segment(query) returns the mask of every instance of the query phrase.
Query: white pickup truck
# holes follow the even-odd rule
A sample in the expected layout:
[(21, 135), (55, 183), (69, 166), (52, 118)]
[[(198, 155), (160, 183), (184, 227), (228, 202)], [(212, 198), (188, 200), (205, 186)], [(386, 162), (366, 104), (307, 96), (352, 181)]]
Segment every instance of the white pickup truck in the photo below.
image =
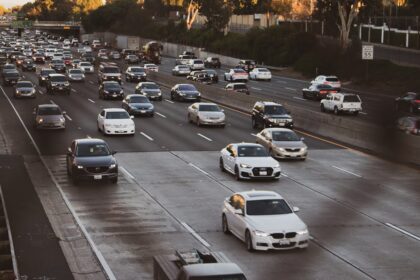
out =
[(332, 94), (328, 95), (325, 99), (321, 100), (320, 104), (322, 113), (327, 111), (334, 112), (334, 114), (338, 115), (342, 113), (348, 113), (356, 115), (362, 111), (362, 102), (360, 98), (357, 94), (343, 93)]

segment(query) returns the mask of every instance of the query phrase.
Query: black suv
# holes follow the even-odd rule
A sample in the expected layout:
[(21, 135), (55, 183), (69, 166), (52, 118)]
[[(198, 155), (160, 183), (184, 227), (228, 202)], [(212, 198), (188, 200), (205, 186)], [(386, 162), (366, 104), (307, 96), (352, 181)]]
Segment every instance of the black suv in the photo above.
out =
[(35, 71), (36, 69), (36, 68), (32, 60), (33, 59), (25, 59), (22, 63), (21, 65), (22, 71)]
[(98, 83), (100, 84), (104, 82), (105, 81), (116, 81), (121, 84), (121, 72), (118, 66), (114, 63), (101, 63), (98, 70)]
[(251, 72), (256, 66), (256, 65), (255, 61), (251, 60), (240, 60), (239, 64), (238, 66), (244, 70), (248, 72)]
[(50, 64), (50, 67), (56, 71), (58, 73), (65, 73), (66, 69), (66, 66), (63, 60), (52, 60)]
[(61, 74), (49, 74), (49, 76), (47, 82), (46, 81), (47, 94), (53, 94), (57, 92), (61, 93), (62, 92), (70, 96), (71, 88), (69, 81), (68, 81), (66, 76)]
[(42, 68), (40, 71), (38, 78), (38, 82), (40, 86), (42, 86), (46, 85), (47, 81), (49, 77), (49, 74), (54, 74), (57, 72), (53, 69), (49, 68)]
[(205, 67), (208, 68), (219, 68), (221, 67), (221, 63), (219, 59), (220, 58), (214, 57), (207, 57), (205, 61), (204, 62)]
[(122, 87), (118, 82), (112, 81), (104, 81), (99, 87), (99, 98), (106, 99), (118, 99), (123, 100), (124, 98), (124, 92)]
[(118, 179), (118, 165), (116, 160), (114, 157), (115, 152), (111, 152), (107, 144), (104, 140), (87, 138), (88, 139), (78, 139), (74, 140), (68, 149), (66, 158), (67, 166), (67, 172), (75, 184), (79, 183), (83, 179), (91, 179), (96, 180), (109, 179), (113, 183), (117, 183)]
[(11, 71), (4, 72), (2, 76), (3, 76), (3, 85), (11, 86), (12, 85), (16, 84), (21, 78), (21, 77), (20, 73), (16, 70), (9, 70)]
[(252, 110), (252, 128), (264, 127), (262, 128), (271, 127), (280, 127), (293, 128), (294, 124), (293, 125), (293, 120), (288, 111), (280, 104), (272, 102), (266, 102), (256, 102)]

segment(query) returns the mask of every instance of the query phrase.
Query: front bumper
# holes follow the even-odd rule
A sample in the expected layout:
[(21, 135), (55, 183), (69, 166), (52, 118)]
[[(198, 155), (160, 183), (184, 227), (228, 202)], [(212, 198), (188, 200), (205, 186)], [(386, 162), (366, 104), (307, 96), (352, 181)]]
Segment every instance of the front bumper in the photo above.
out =
[(133, 75), (129, 75), (128, 78), (130, 81), (146, 81), (146, 76), (139, 76)]
[(13, 85), (17, 83), (19, 81), (16, 79), (17, 80), (13, 79), (6, 79), (8, 80), (4, 80), (5, 84), (9, 85)]
[(69, 76), (69, 80), (71, 81), (78, 82), (84, 81), (86, 79), (83, 77), (75, 77)]
[(68, 93), (72, 90), (68, 87), (52, 87), (49, 89), (53, 92), (59, 92)]
[(279, 167), (275, 168), (267, 167), (259, 167), (247, 168), (239, 167), (239, 177), (242, 179), (276, 179), (280, 178), (281, 174), (281, 168)]
[(37, 95), (36, 94), (35, 92), (24, 92), (26, 93), (20, 92), (15, 92), (15, 97), (20, 98), (33, 98)]
[(219, 126), (223, 126), (227, 123), (225, 123), (225, 119), (200, 119), (200, 124), (203, 125), (207, 125), (212, 126), (210, 125)]
[(307, 155), (307, 150), (296, 149), (295, 151), (289, 150), (288, 149), (282, 150), (274, 149), (273, 152), (274, 157), (280, 159), (306, 159)]
[(96, 167), (84, 167), (81, 169), (74, 167), (72, 169), (72, 175), (78, 178), (78, 179), (95, 180), (111, 179), (119, 177), (118, 176), (118, 167), (112, 168), (102, 167), (98, 167), (99, 169), (98, 171)]
[[(304, 248), (308, 247), (309, 239), (309, 233), (303, 234), (297, 234), (291, 238), (282, 237), (284, 238), (275, 238), (271, 235), (265, 236), (260, 236), (255, 234), (255, 232), (252, 232), (252, 238), (254, 249), (259, 250), (265, 251), (270, 250), (287, 250), (299, 248)], [(294, 233), (287, 233), (293, 236)]]
[(130, 113), (133, 115), (148, 115), (150, 116), (154, 114), (154, 109), (140, 109), (130, 108)]
[(59, 129), (65, 129), (65, 122), (44, 122), (42, 123), (37, 123), (36, 126), (37, 129), (52, 129), (50, 130)]
[(266, 127), (283, 127), (292, 129), (294, 127), (294, 123), (292, 122), (282, 122), (278, 121), (274, 122), (268, 120), (266, 121), (265, 122)]
[(135, 128), (133, 127), (123, 127), (119, 128), (115, 127), (109, 127), (109, 126), (104, 128), (106, 134), (115, 135), (134, 135), (135, 133)]
[(106, 93), (102, 94), (104, 95), (104, 98), (109, 99), (120, 99), (124, 98), (124, 94), (122, 93), (116, 93), (108, 92), (110, 93)]

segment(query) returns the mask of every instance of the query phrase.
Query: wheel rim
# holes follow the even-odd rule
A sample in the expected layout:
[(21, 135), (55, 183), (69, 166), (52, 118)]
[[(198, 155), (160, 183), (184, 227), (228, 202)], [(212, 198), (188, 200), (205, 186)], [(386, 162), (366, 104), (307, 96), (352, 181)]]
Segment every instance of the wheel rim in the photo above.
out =
[(223, 160), (221, 157), (219, 161), (219, 166), (222, 171), (224, 170), (224, 165)]
[(247, 230), (246, 236), (246, 240), (247, 248), (248, 250), (252, 250), (252, 242), (251, 237), (248, 231)]

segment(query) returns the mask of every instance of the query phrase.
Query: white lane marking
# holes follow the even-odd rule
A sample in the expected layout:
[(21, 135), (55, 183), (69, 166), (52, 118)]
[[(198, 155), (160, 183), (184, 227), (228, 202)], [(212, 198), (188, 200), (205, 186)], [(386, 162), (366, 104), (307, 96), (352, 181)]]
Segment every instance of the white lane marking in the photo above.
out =
[(76, 90), (72, 88), (71, 90), (72, 92), (76, 92)]
[(363, 115), (367, 115), (369, 113), (364, 112), (360, 111), (362, 112), (358, 112)]
[(308, 101), (306, 99), (298, 97), (294, 97), (292, 98), (296, 99), (304, 101)]
[(56, 103), (52, 100), (50, 100), (51, 105), (52, 104), (54, 104)]
[(91, 139), (91, 136), (89, 135), (87, 135), (87, 138)]
[(296, 89), (294, 88), (289, 87), (285, 87), (284, 89), (292, 91), (296, 91)]
[(169, 103), (174, 104), (174, 102), (170, 100), (166, 99), (164, 99), (165, 101)]
[(88, 101), (92, 102), (90, 103), (94, 103), (96, 102), (91, 99), (88, 99)]
[(137, 179), (129, 172), (124, 167), (120, 166), (119, 165), (119, 169), (127, 176), (131, 179), (133, 180)]
[(166, 116), (158, 112), (155, 112), (156, 115), (158, 115), (163, 118), (168, 118)]
[(1, 85), (0, 88), (3, 94), (12, 108), (24, 129), (32, 143), (36, 151), (47, 171), (51, 179), (60, 193), (66, 205), (70, 211), (80, 229), (83, 233), (97, 258), (105, 272), (106, 276), (111, 280), (117, 280), (117, 279), (100, 251), (99, 250), (93, 240), (84, 226), (81, 221), (75, 210), (59, 184), (55, 178), (45, 159), (42, 155), (38, 145), (36, 143), (18, 112), (16, 108), (13, 104), (10, 99), (5, 92)]
[(40, 90), (38, 91), (40, 94), (44, 94), (44, 92)]
[(146, 138), (151, 141), (154, 141), (154, 139), (146, 134), (147, 133), (141, 132), (139, 133), (144, 136)]
[(210, 176), (210, 174), (205, 171), (192, 163), (189, 163), (189, 165), (202, 173), (208, 176)]
[(387, 224), (387, 226), (392, 228), (408, 236), (418, 241), (420, 241), (420, 237), (417, 236), (409, 232), (394, 225), (390, 223), (385, 223), (386, 226)]
[(205, 240), (197, 233), (187, 224), (185, 222), (181, 222), (181, 223), (187, 230), (188, 231), (198, 240), (199, 240), (201, 244), (202, 244), (206, 247), (209, 248), (210, 246), (210, 244)]
[(362, 176), (349, 171), (342, 168), (336, 166), (332, 166), (332, 167), (337, 169), (341, 171), (352, 175), (357, 177), (361, 178)]
[(252, 136), (257, 137), (257, 135), (253, 133), (251, 133)]
[(89, 81), (90, 84), (94, 85), (94, 82), (93, 81)]
[(214, 141), (213, 140), (204, 135), (200, 133), (197, 133), (197, 135), (205, 139), (210, 142)]
[(66, 114), (63, 115), (70, 121), (72, 121), (72, 118)]
[(258, 90), (258, 91), (262, 91), (262, 89), (260, 88), (255, 87), (251, 87), (251, 89)]

